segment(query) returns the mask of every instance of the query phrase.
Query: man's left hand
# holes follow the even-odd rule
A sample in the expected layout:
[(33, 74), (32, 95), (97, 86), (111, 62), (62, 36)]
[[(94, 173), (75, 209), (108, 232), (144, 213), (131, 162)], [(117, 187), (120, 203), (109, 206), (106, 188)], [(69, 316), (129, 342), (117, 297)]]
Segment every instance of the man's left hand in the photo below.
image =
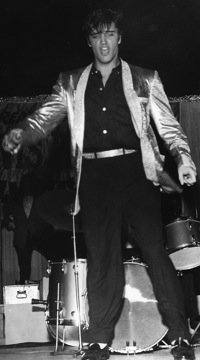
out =
[(182, 185), (187, 184), (185, 185), (189, 186), (193, 185), (196, 181), (196, 172), (194, 168), (187, 166), (184, 165), (180, 166), (178, 170), (179, 180), (181, 184)]

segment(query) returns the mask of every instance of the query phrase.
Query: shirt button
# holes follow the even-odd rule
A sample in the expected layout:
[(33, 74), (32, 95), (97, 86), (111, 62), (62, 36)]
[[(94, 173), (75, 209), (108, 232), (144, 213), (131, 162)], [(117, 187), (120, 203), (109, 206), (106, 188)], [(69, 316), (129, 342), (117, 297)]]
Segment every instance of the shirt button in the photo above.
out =
[(105, 112), (107, 110), (106, 107), (103, 107), (102, 110), (103, 111)]
[(109, 132), (105, 129), (101, 132), (103, 132), (103, 134), (107, 134)]
[(101, 91), (103, 91), (103, 88), (101, 87), (98, 89)]

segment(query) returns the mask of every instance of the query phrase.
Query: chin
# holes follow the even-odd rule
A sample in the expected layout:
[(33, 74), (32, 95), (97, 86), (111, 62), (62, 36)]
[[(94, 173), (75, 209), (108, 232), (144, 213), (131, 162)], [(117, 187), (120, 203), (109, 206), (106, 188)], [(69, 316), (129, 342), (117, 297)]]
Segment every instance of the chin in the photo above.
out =
[(100, 59), (100, 62), (104, 64), (108, 64), (114, 61), (115, 60), (111, 57), (104, 57)]

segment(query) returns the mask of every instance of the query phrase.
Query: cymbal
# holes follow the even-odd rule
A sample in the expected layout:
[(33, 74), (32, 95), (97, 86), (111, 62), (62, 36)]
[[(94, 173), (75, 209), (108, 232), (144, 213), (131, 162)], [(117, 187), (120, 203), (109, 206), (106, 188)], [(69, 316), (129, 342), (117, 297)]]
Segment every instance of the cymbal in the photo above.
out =
[[(71, 213), (70, 215), (70, 210), (74, 203), (75, 197), (75, 192), (71, 190), (63, 190), (57, 189), (59, 190), (48, 191), (43, 194), (36, 199), (36, 209), (40, 217), (48, 223), (53, 226), (55, 230), (73, 231), (73, 219)], [(82, 232), (81, 228), (80, 213), (75, 216), (75, 232)]]

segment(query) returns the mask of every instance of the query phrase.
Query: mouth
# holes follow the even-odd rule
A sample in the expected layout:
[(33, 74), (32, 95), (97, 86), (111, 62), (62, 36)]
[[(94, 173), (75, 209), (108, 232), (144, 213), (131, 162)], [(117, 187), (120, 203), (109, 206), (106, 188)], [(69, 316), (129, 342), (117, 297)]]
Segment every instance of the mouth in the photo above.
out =
[(105, 56), (106, 55), (108, 55), (109, 51), (108, 47), (102, 47), (100, 50), (101, 54)]

